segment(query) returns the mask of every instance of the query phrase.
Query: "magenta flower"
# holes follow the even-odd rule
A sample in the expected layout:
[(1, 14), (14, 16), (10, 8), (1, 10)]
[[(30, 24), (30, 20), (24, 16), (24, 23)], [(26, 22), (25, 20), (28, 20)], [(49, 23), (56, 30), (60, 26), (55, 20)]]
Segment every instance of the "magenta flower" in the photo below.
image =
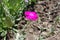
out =
[(38, 16), (36, 12), (32, 11), (25, 11), (25, 13), (24, 14), (26, 19), (29, 20), (34, 21), (38, 19)]

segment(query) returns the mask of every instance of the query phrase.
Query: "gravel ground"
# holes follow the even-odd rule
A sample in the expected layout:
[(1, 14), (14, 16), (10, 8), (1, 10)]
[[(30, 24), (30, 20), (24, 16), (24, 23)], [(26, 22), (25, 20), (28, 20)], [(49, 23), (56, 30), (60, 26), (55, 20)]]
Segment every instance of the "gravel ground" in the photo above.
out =
[[(25, 20), (25, 19), (21, 21), (20, 20), (19, 27), (18, 25), (19, 30), (23, 28), (22, 26), (26, 26), (26, 28), (24, 30), (25, 34), (26, 32), (26, 36), (25, 40), (60, 40), (60, 0), (45, 0), (41, 1), (37, 0), (37, 2), (34, 6), (34, 9), (37, 13), (38, 11), (39, 19), (38, 20), (34, 22), (28, 21)], [(30, 9), (31, 9), (31, 8), (30, 7)], [(27, 22), (27, 23), (26, 24), (26, 22)]]

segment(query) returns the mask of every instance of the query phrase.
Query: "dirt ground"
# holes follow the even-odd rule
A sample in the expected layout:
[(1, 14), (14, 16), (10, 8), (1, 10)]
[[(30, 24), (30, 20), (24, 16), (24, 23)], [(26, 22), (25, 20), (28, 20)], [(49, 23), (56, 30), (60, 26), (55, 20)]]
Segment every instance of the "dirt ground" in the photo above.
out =
[[(60, 40), (60, 0), (45, 0), (41, 1), (37, 0), (37, 3), (34, 5), (34, 9), (37, 13), (38, 11), (39, 19), (38, 20), (34, 22), (30, 21), (26, 21), (24, 20), (20, 21), (19, 26), (17, 26), (21, 28), (19, 29), (23, 29), (21, 27), (22, 25), (27, 27), (24, 29), (25, 34), (26, 32), (26, 36), (25, 40)], [(25, 22), (29, 22), (25, 24), (24, 25)]]

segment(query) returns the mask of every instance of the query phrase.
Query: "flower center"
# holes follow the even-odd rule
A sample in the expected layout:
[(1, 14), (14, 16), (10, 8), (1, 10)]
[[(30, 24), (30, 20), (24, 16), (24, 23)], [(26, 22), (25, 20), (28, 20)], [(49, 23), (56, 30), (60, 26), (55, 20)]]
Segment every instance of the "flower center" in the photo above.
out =
[(30, 15), (30, 16), (34, 16), (31, 12)]

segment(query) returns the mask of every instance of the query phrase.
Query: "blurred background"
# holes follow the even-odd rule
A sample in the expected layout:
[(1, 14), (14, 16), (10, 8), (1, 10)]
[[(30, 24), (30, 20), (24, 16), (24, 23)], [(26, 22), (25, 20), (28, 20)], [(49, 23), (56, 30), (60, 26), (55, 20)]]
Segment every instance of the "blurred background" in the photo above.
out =
[[(60, 0), (0, 0), (0, 40), (60, 40), (60, 35), (59, 37), (60, 33)], [(31, 12), (35, 11), (38, 15), (38, 19), (36, 21), (26, 20), (24, 13), (26, 11), (33, 11)]]

